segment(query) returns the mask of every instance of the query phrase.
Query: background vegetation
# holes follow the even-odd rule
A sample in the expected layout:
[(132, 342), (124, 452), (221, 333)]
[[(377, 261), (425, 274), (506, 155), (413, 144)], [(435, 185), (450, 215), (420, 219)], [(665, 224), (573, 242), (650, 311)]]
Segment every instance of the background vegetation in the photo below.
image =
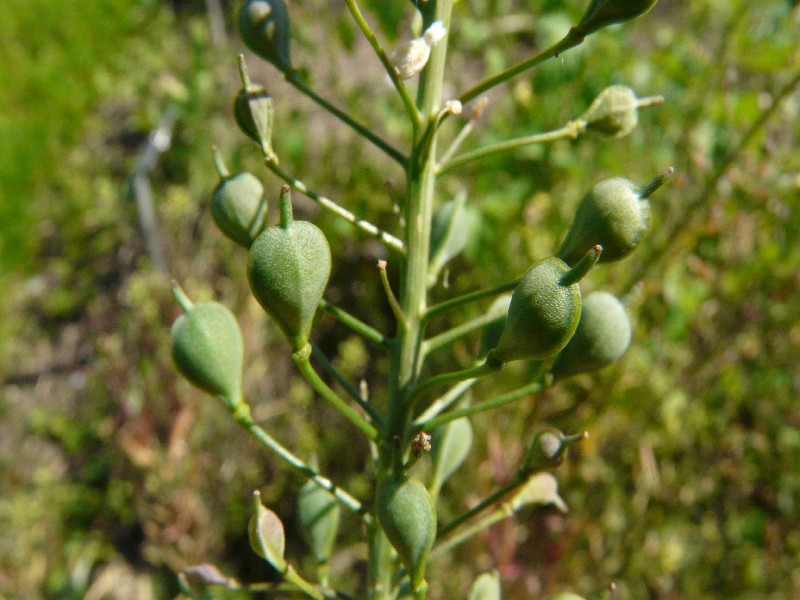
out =
[[(605, 85), (626, 82), (642, 95), (664, 94), (666, 103), (642, 112), (639, 129), (622, 141), (590, 138), (537, 147), (465, 166), (445, 182), (443, 200), (465, 189), (477, 214), (468, 250), (450, 269), (447, 294), (507, 281), (556, 248), (583, 193), (602, 176), (623, 175), (642, 183), (670, 163), (677, 169), (672, 185), (654, 197), (654, 228), (631, 260), (594, 271), (587, 287), (623, 293), (639, 280), (644, 290), (633, 306), (635, 343), (621, 363), (593, 377), (582, 376), (535, 398), (477, 421), (478, 440), (468, 463), (450, 484), (442, 515), (455, 513), (509, 477), (531, 433), (544, 424), (591, 434), (556, 474), (571, 513), (540, 512), (498, 525), (432, 568), (434, 597), (461, 597), (477, 572), (497, 568), (508, 598), (538, 598), (562, 589), (586, 594), (613, 580), (621, 598), (800, 598), (800, 320), (800, 218), (799, 9), (788, 1), (662, 0), (646, 18), (596, 34), (582, 46), (493, 92), (470, 145), (556, 128), (580, 114)], [(256, 150), (235, 130), (229, 108), (236, 81), (233, 3), (223, 3), (227, 37), (212, 36), (205, 1), (85, 0), (80, 3), (29, 0), (7, 3), (0, 24), (0, 286), (0, 598), (171, 598), (177, 594), (174, 571), (207, 560), (247, 582), (270, 576), (245, 542), (251, 491), (257, 487), (291, 529), (299, 484), (232, 423), (220, 407), (179, 381), (168, 356), (168, 327), (178, 310), (169, 294), (168, 276), (175, 276), (194, 297), (220, 299), (238, 314), (247, 341), (246, 387), (258, 420), (302, 456), (318, 455), (320, 465), (360, 495), (368, 493), (365, 450), (336, 414), (319, 405), (296, 376), (281, 338), (248, 294), (242, 253), (215, 230), (206, 206), (215, 181), (209, 146), (219, 144), (230, 165), (259, 173), (274, 200), (280, 183), (258, 165)], [(390, 229), (402, 173), (282, 83), (274, 70), (252, 59), (252, 78), (266, 84), (276, 102), (276, 147), (283, 165), (352, 210)], [(391, 137), (404, 139), (400, 106), (342, 6), (321, 0), (292, 1), (295, 57), (318, 90)], [(462, 0), (457, 6), (449, 87), (452, 94), (547, 45), (580, 16), (585, 3), (569, 0)], [(392, 324), (373, 266), (383, 249), (298, 198), (298, 211), (325, 229), (335, 253), (333, 279), (326, 297), (382, 328)], [(172, 143), (151, 173), (169, 275), (158, 270), (147, 255), (129, 182), (141, 149), (169, 106), (179, 111)], [(321, 318), (314, 337), (350, 378), (365, 378), (378, 398), (385, 366), (366, 345), (328, 318)], [(363, 1), (388, 45), (408, 34), (412, 5), (401, 1)], [(346, 584), (361, 576), (365, 551), (345, 521), (334, 576)], [(476, 340), (467, 340), (434, 366), (467, 364)], [(476, 396), (525, 376), (513, 371), (476, 388)], [(293, 535), (287, 554), (304, 555), (303, 541)]]

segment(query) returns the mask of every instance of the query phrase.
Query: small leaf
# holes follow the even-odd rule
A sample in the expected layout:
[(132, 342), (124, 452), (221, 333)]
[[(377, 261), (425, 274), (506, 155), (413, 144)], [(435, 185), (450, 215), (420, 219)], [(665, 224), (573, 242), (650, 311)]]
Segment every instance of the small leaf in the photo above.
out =
[(287, 564), (284, 558), (285, 542), (285, 536), (283, 524), (276, 514), (262, 505), (260, 499), (260, 493), (255, 490), (254, 495), (255, 512), (249, 523), (248, 530), (251, 546), (256, 553), (272, 565), (278, 572), (285, 572)]

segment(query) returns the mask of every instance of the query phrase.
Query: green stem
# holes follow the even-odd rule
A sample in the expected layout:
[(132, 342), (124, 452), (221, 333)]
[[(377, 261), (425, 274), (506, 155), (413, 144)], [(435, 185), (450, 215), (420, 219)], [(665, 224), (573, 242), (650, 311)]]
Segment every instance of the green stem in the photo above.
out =
[(501, 318), (496, 314), (485, 314), (470, 320), (458, 326), (426, 340), (423, 347), (423, 352), (427, 354), (431, 353), (487, 325)]
[(444, 410), (457, 401), (471, 388), (477, 383), (478, 378), (472, 378), (459, 382), (443, 395), (437, 399), (418, 417), (414, 420), (414, 429), (421, 429), (420, 425), (434, 418)]
[(356, 427), (370, 440), (377, 441), (379, 436), (379, 432), (348, 404), (335, 393), (317, 374), (310, 362), (311, 347), (308, 343), (305, 347), (291, 354), (293, 360), (312, 388)]
[(410, 399), (411, 404), (418, 399), (429, 390), (444, 384), (451, 383), (473, 378), (478, 378), (497, 371), (503, 366), (501, 364), (486, 362), (480, 364), (463, 370), (441, 374), (428, 379), (414, 389)]
[(407, 319), (391, 287), (386, 270), (386, 261), (380, 260), (378, 263), (379, 274), (381, 283), (393, 314), (397, 322), (399, 328), (403, 328), (407, 327)]
[(307, 464), (278, 442), (262, 428), (254, 422), (248, 405), (242, 401), (237, 406), (233, 414), (234, 420), (250, 432), (260, 443), (286, 463), (292, 471), (308, 480), (312, 480), (320, 487), (331, 493), (344, 507), (361, 516), (363, 521), (367, 524), (371, 523), (372, 519), (365, 507), (355, 498), (345, 491), (334, 484), (328, 479), (319, 474), (316, 470)]
[(585, 123), (580, 121), (572, 121), (563, 127), (554, 131), (516, 138), (488, 145), (459, 155), (449, 160), (440, 162), (437, 172), (441, 175), (446, 173), (469, 162), (495, 154), (534, 144), (550, 142), (565, 138), (576, 139), (585, 129)]
[[(453, 140), (448, 148), (442, 155), (439, 161), (439, 165), (447, 163), (471, 133), (474, 129), (475, 123), (475, 119), (470, 119), (462, 128)], [(437, 171), (440, 175), (442, 172), (441, 167)]]
[(453, 519), (438, 530), (437, 534), (437, 538), (445, 535), (476, 515), (516, 490), (527, 482), (528, 478), (516, 473), (514, 478), (507, 484), (496, 490), (473, 508)]
[(323, 594), (321, 590), (309, 582), (302, 578), (292, 566), (288, 565), (286, 570), (283, 576), (285, 580), (298, 588), (303, 593), (307, 596), (315, 599), (316, 600), (324, 600), (331, 597)]
[(510, 517), (513, 513), (507, 505), (503, 505), (473, 525), (465, 529), (460, 533), (449, 538), (436, 545), (432, 550), (430, 556), (431, 560), (447, 554), (453, 549), (459, 545), (500, 521)]
[(265, 164), (274, 174), (321, 206), (322, 208), (353, 225), (384, 243), (387, 247), (401, 254), (405, 254), (405, 248), (402, 241), (372, 224), (358, 217), (332, 200), (312, 190), (303, 182), (285, 172), (274, 160), (266, 159)]
[(322, 98), (311, 89), (298, 77), (297, 72), (285, 72), (286, 81), (326, 110), (346, 124), (383, 151), (402, 166), (406, 166), (407, 160), (404, 155), (378, 136), (365, 126), (357, 122), (351, 117)]
[(462, 103), (466, 103), (483, 93), (496, 86), (527, 70), (536, 66), (548, 59), (580, 44), (585, 39), (572, 27), (562, 40), (530, 58), (515, 66), (509, 68), (475, 86), (460, 96), (459, 99)]
[(344, 0), (354, 19), (381, 62), (385, 70), (399, 94), (415, 129), (421, 126), (422, 120), (420, 115), (404, 83), (399, 77), (397, 72), (389, 57), (386, 53), (361, 12), (355, 0)]
[(325, 355), (319, 347), (315, 343), (311, 342), (313, 355), (322, 366), (345, 390), (362, 409), (368, 414), (375, 425), (378, 429), (382, 429), (384, 425), (381, 417), (377, 410), (365, 400), (354, 386), (350, 384)]
[(451, 411), (440, 415), (427, 421), (422, 421), (419, 419), (415, 422), (416, 428), (420, 430), (430, 431), (446, 423), (459, 418), (498, 408), (510, 403), (514, 402), (528, 395), (540, 391), (544, 386), (543, 382), (537, 381), (522, 387), (506, 394), (472, 405)]
[(433, 306), (426, 311), (424, 315), (424, 320), (427, 321), (448, 311), (481, 299), (497, 296), (513, 290), (518, 284), (520, 280), (518, 279), (495, 287), (468, 293), (442, 302)]
[[(406, 439), (412, 405), (408, 399), (418, 379), (422, 365), (420, 349), (424, 332), (423, 318), (427, 307), (427, 289), (430, 234), (436, 181), (435, 162), (438, 133), (421, 126), (415, 128), (412, 155), (406, 165), (407, 180), (404, 213), (405, 229), (404, 233), (405, 261), (401, 268), (398, 299), (408, 326), (398, 329), (390, 357), (389, 406), (383, 446), (378, 464), (378, 480), (386, 476), (391, 468), (391, 448), (393, 438)], [(420, 74), (417, 104), (423, 123), (431, 124), (435, 121), (442, 105), (442, 93), (448, 38), (447, 34), (433, 47), (427, 65)], [(385, 600), (391, 594), (391, 549), (381, 529), (375, 528), (370, 531), (370, 562), (368, 574), (368, 599), (373, 600)], [(420, 6), (423, 16), (423, 30), (439, 20), (448, 32), (454, 0), (428, 0)], [(419, 588), (413, 592), (421, 600), (426, 593)]]
[(330, 314), (343, 324), (373, 343), (383, 347), (389, 347), (391, 344), (391, 340), (379, 331), (342, 309), (322, 299), (319, 304), (319, 308)]

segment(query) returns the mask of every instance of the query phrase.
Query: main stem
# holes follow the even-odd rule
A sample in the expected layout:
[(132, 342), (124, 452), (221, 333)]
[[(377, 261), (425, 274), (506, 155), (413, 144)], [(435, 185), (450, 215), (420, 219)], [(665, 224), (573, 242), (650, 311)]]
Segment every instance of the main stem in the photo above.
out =
[[(423, 319), (427, 306), (427, 289), (429, 254), (429, 243), (436, 177), (436, 164), (437, 132), (428, 129), (435, 126), (436, 117), (442, 106), (442, 87), (446, 58), (447, 40), (446, 36), (433, 48), (427, 65), (420, 75), (417, 103), (423, 126), (415, 129), (414, 149), (407, 164), (407, 176), (404, 245), (406, 249), (405, 260), (402, 264), (399, 293), (400, 306), (407, 319), (406, 326), (398, 328), (391, 355), (389, 411), (378, 469), (378, 483), (390, 471), (390, 450), (396, 437), (404, 441), (410, 426), (411, 392), (417, 381), (422, 364), (420, 352), (424, 331)], [(384, 600), (391, 594), (392, 563), (389, 559), (391, 549), (381, 530), (374, 525), (370, 531), (369, 599)], [(449, 31), (453, 0), (428, 0), (422, 7), (425, 30), (438, 19)], [(424, 139), (427, 132), (430, 136), (428, 144)], [(425, 595), (417, 594), (418, 600)]]

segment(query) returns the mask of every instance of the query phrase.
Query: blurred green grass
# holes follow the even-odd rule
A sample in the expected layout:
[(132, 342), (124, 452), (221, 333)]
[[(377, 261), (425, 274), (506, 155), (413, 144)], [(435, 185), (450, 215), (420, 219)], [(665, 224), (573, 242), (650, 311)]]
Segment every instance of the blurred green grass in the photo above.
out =
[[(432, 584), (436, 597), (461, 597), (478, 571), (499, 568), (508, 598), (539, 597), (563, 588), (587, 593), (614, 579), (621, 598), (790, 598), (800, 595), (800, 462), (798, 248), (800, 101), (796, 88), (741, 151), (732, 156), (743, 136), (797, 71), (800, 12), (789, 3), (704, 0), (687, 5), (663, 0), (647, 18), (594, 35), (584, 45), (495, 91), (469, 146), (554, 128), (579, 115), (606, 84), (630, 83), (640, 95), (664, 94), (666, 103), (642, 112), (638, 130), (622, 141), (590, 138), (533, 148), (470, 166), (442, 181), (442, 201), (464, 188), (482, 217), (465, 254), (449, 270), (449, 289), (434, 290), (438, 298), (511, 279), (556, 248), (583, 193), (595, 180), (614, 174), (644, 182), (669, 163), (677, 168), (672, 185), (654, 197), (654, 228), (629, 261), (594, 271), (585, 287), (622, 293), (637, 279), (644, 289), (634, 306), (635, 344), (621, 363), (593, 377), (582, 376), (521, 405), (475, 420), (479, 440), (468, 462), (447, 486), (441, 514), (454, 514), (504, 481), (535, 430), (545, 424), (592, 435), (556, 473), (571, 511), (567, 516), (541, 512), (497, 527), (460, 549)], [(85, 1), (79, 6), (30, 0), (8, 5), (0, 22), (0, 85), (0, 266), (0, 376), (0, 522), (0, 596), (15, 598), (169, 598), (177, 593), (173, 571), (208, 559), (247, 582), (269, 576), (248, 548), (244, 531), (255, 486), (293, 531), (293, 497), (300, 485), (231, 424), (223, 410), (178, 380), (166, 349), (168, 326), (176, 314), (165, 277), (153, 271), (125, 188), (141, 145), (171, 103), (181, 110), (173, 143), (152, 176), (171, 273), (197, 298), (217, 298), (236, 311), (246, 335), (246, 385), (258, 418), (301, 456), (318, 455), (322, 468), (364, 498), (369, 492), (365, 448), (335, 414), (319, 406), (290, 367), (285, 345), (250, 298), (244, 278), (243, 255), (214, 230), (205, 205), (215, 179), (208, 148), (217, 142), (232, 165), (258, 172), (274, 200), (279, 183), (259, 169), (255, 150), (235, 131), (228, 107), (236, 86), (234, 38), (227, 49), (212, 47), (203, 2), (165, 3), (152, 0)], [(252, 59), (251, 70), (275, 97), (278, 122), (276, 147), (286, 168), (364, 217), (390, 229), (402, 173), (287, 88), (270, 68)], [(310, 0), (293, 4), (297, 58), (319, 90), (393, 138), (406, 139), (399, 105), (343, 8)], [(457, 6), (449, 89), (451, 94), (529, 54), (564, 31), (583, 6), (563, 1), (464, 0)], [(299, 211), (326, 229), (336, 258), (328, 298), (387, 331), (392, 323), (372, 266), (383, 250), (298, 197)], [(386, 362), (328, 318), (322, 318), (314, 336), (352, 380), (367, 378), (373, 397), (380, 399)], [(345, 587), (357, 584), (365, 553), (356, 534), (343, 534), (334, 576)], [(365, 1), (388, 40), (406, 35), (411, 5), (399, 1), (397, 12)], [(431, 372), (471, 361), (475, 340), (467, 340), (432, 361)], [(477, 387), (478, 398), (519, 383), (523, 369)], [(303, 557), (303, 541), (292, 535), (288, 552)], [(341, 39), (347, 51), (331, 52)]]

